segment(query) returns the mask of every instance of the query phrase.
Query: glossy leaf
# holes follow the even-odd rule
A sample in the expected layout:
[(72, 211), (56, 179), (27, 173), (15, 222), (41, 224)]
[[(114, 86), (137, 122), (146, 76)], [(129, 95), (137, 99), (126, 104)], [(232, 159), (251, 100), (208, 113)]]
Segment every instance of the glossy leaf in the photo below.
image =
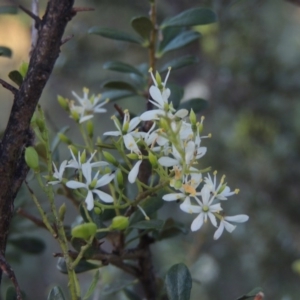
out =
[(22, 237), (9, 239), (9, 242), (14, 246), (21, 250), (21, 251), (25, 252), (29, 254), (38, 254), (42, 253), (45, 249), (45, 245), (44, 241), (38, 238), (34, 237), (28, 237), (24, 236)]
[(124, 288), (123, 291), (128, 300), (140, 300), (141, 298), (140, 296), (135, 293), (131, 290), (127, 288)]
[(121, 90), (125, 90), (133, 92), (136, 92), (135, 88), (130, 84), (126, 82), (122, 81), (108, 81), (103, 84), (103, 88), (107, 88)]
[(157, 54), (158, 57), (162, 56), (164, 53), (181, 48), (196, 40), (200, 38), (201, 34), (195, 31), (185, 31), (181, 33), (172, 40), (158, 53)]
[(13, 56), (12, 55), (12, 50), (10, 48), (2, 46), (0, 46), (0, 56), (9, 57)]
[(175, 84), (169, 84), (168, 82), (167, 87), (171, 90), (171, 94), (169, 98), (169, 101), (172, 102), (175, 109), (178, 109), (179, 106), (184, 94), (184, 89), (181, 87)]
[(54, 286), (50, 291), (48, 295), (47, 300), (65, 300), (65, 297), (64, 297), (62, 289), (58, 286)]
[(174, 265), (168, 270), (168, 271), (166, 275), (165, 282), (168, 298), (174, 300), (189, 300), (192, 286), (192, 279), (189, 271), (187, 267), (182, 263)]
[(263, 291), (264, 290), (260, 287), (256, 287), (246, 294), (242, 296), (235, 300), (244, 300), (249, 299), (255, 297), (258, 293)]
[(143, 75), (138, 69), (133, 66), (122, 62), (114, 61), (107, 61), (103, 66), (104, 69), (107, 69), (116, 71), (126, 73), (132, 73), (142, 77)]
[(23, 80), (23, 78), (20, 72), (16, 70), (12, 70), (14, 71), (11, 71), (8, 75), (9, 78), (15, 83), (19, 86), (22, 84)]
[(164, 222), (165, 221), (155, 219), (147, 221), (148, 220), (146, 220), (135, 223), (132, 225), (130, 227), (138, 229), (149, 230), (161, 230), (163, 228)]
[(159, 233), (157, 237), (158, 240), (161, 240), (173, 237), (179, 234), (187, 234), (189, 231), (189, 229), (182, 223), (174, 221), (172, 218), (170, 218), (166, 220), (162, 229)]
[(88, 300), (91, 295), (92, 297), (92, 293), (93, 294), (99, 280), (100, 276), (99, 270), (97, 270), (94, 275), (91, 285), (89, 287), (87, 292), (83, 298), (83, 300)]
[[(15, 288), (13, 286), (9, 286), (6, 291), (5, 300), (17, 300), (17, 294)], [(26, 298), (25, 292), (21, 291), (22, 299), (25, 300)]]
[[(81, 260), (75, 268), (75, 273), (82, 273), (91, 270), (99, 268), (99, 266), (95, 264), (90, 263), (84, 260)], [(66, 274), (68, 273), (67, 270), (66, 262), (65, 262), (64, 258), (59, 258), (57, 262), (57, 268), (61, 273)]]
[(186, 30), (184, 28), (176, 27), (168, 27), (163, 29), (162, 30), (160, 36), (158, 50), (158, 52), (161, 52), (162, 49), (166, 47), (166, 45), (180, 34)]
[(88, 33), (91, 34), (99, 35), (103, 37), (105, 37), (111, 39), (125, 41), (138, 44), (143, 44), (143, 41), (139, 38), (125, 32), (117, 30), (112, 28), (102, 27), (97, 27), (97, 26), (89, 29)]
[(142, 16), (138, 17), (136, 17), (131, 20), (131, 25), (133, 28), (144, 40), (149, 41), (150, 37), (150, 34), (153, 28), (153, 25), (151, 21), (148, 17)]
[(17, 6), (0, 6), (0, 14), (17, 14), (18, 11)]
[(109, 91), (102, 93), (102, 98), (105, 99), (110, 99), (110, 101), (114, 101), (130, 97), (136, 95), (136, 94), (131, 91), (125, 90), (112, 90), (110, 91)]
[(213, 23), (217, 21), (217, 17), (216, 15), (211, 9), (198, 7), (199, 8), (194, 8), (184, 11), (181, 13), (165, 21), (161, 26), (161, 28), (174, 26), (175, 27), (192, 26), (199, 25), (203, 25)]
[(177, 58), (167, 63), (161, 68), (159, 72), (162, 73), (167, 71), (170, 66), (172, 70), (180, 69), (189, 65), (198, 63), (198, 61), (199, 61), (197, 57), (190, 55), (188, 55), (183, 57)]
[(205, 100), (200, 98), (194, 98), (180, 104), (178, 108), (178, 109), (182, 109), (184, 108), (190, 111), (191, 107), (193, 109), (195, 113), (202, 111), (208, 107), (208, 101)]
[[(154, 213), (158, 211), (164, 204), (164, 201), (160, 198), (162, 197), (156, 196), (158, 197), (152, 197), (147, 199), (143, 202), (140, 205), (146, 213), (149, 216)], [(145, 220), (145, 217), (139, 209), (137, 209), (131, 216), (129, 222), (130, 226), (140, 221)]]

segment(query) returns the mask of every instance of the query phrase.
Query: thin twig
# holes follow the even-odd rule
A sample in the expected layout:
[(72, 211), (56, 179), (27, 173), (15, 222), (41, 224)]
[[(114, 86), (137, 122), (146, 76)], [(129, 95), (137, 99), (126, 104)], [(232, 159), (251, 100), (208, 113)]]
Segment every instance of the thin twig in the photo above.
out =
[(21, 5), (19, 5), (19, 8), (23, 11), (33, 19), (35, 20), (36, 24), (35, 26), (38, 27), (41, 23), (41, 18), (40, 20), (39, 16), (36, 15), (26, 8)]
[[(36, 19), (33, 19), (33, 21), (31, 29), (31, 44), (30, 57), (36, 45), (38, 37), (38, 30), (37, 26)], [(39, 12), (39, 4), (38, 0), (32, 0), (32, 6), (31, 4), (32, 13), (34, 16), (38, 16)]]
[(93, 11), (95, 10), (95, 8), (85, 7), (73, 7), (72, 12), (76, 13), (78, 12)]
[(18, 208), (18, 210), (16, 212), (20, 215), (28, 219), (32, 222), (39, 227), (47, 229), (47, 227), (41, 219), (37, 218), (34, 216), (30, 214), (21, 208)]
[(9, 278), (15, 287), (15, 288), (17, 295), (17, 300), (22, 300), (22, 296), (20, 288), (13, 270), (4, 257), (0, 252), (0, 267), (3, 273), (5, 273)]
[(114, 107), (119, 114), (122, 120), (124, 119), (124, 113), (122, 109), (118, 104), (114, 104)]
[(62, 38), (61, 45), (62, 45), (66, 43), (74, 37), (73, 33), (72, 35), (69, 36), (63, 39)]
[(18, 90), (18, 89), (14, 87), (2, 79), (0, 79), (0, 84), (5, 88), (10, 91), (15, 95), (17, 94)]

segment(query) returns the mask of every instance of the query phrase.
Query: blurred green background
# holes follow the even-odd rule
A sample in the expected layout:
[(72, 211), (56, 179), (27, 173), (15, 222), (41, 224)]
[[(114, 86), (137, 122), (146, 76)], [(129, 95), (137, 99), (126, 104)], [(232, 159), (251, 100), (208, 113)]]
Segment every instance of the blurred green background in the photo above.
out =
[[(199, 27), (202, 37), (199, 42), (194, 42), (183, 51), (174, 51), (168, 55), (168, 61), (182, 53), (198, 55), (200, 61), (197, 65), (172, 72), (169, 82), (185, 86), (185, 98), (204, 97), (209, 103), (208, 108), (202, 113), (205, 117), (205, 133), (212, 133), (212, 138), (203, 142), (209, 149), (202, 161), (203, 167), (212, 166), (212, 170), (218, 170), (219, 176), (226, 174), (229, 187), (241, 189), (238, 195), (230, 198), (224, 205), (228, 215), (247, 213), (250, 217), (249, 221), (241, 225), (231, 234), (225, 232), (218, 241), (213, 241), (213, 226), (207, 226), (198, 232), (167, 240), (152, 247), (156, 274), (162, 276), (173, 263), (184, 262), (189, 266), (195, 280), (191, 299), (209, 300), (213, 299), (234, 300), (257, 286), (263, 287), (267, 299), (297, 300), (300, 294), (300, 277), (292, 268), (292, 263), (300, 257), (300, 159), (299, 154), (300, 148), (300, 8), (282, 0), (227, 0), (157, 0), (158, 22), (194, 6), (205, 6), (214, 9), (220, 19), (217, 24)], [(86, 34), (89, 28), (97, 25), (112, 27), (131, 32), (129, 21), (133, 16), (148, 15), (150, 2), (129, 0), (75, 1), (77, 6), (95, 7), (95, 11), (80, 13), (69, 23), (65, 37), (74, 33), (74, 38), (63, 46), (54, 71), (42, 95), (41, 104), (46, 111), (53, 129), (73, 124), (56, 102), (57, 94), (71, 98), (72, 89), (80, 94), (83, 86), (88, 86), (93, 93), (100, 93), (104, 80), (117, 78), (118, 74), (101, 68), (106, 60), (118, 60), (137, 65), (148, 60), (147, 53), (135, 45)], [(44, 231), (37, 230), (19, 217), (15, 217), (11, 235), (22, 234), (20, 226), (34, 236), (43, 237), (48, 249), (40, 256), (25, 255), (21, 257), (15, 255), (16, 248), (8, 247), (15, 259), (11, 261), (22, 288), (28, 295), (28, 299), (46, 299), (46, 292), (54, 283), (66, 287), (66, 278), (55, 269), (56, 259), (50, 254), (59, 250), (50, 235)], [(8, 82), (7, 72), (17, 68), (22, 61), (27, 61), (30, 41), (30, 18), (21, 12), (16, 15), (0, 15), (0, 45), (10, 47), (13, 51), (13, 58), (0, 58), (0, 77)], [(5, 89), (0, 88), (0, 130), (4, 130), (13, 98)], [(131, 279), (113, 268), (101, 269), (100, 288), (112, 281), (114, 285)], [(167, 203), (161, 215), (174, 216), (190, 225), (192, 216), (182, 214), (175, 203)], [(114, 126), (109, 118), (115, 112), (109, 103), (109, 114), (99, 117), (98, 130), (103, 132)], [(117, 102), (123, 109), (128, 108), (137, 113), (142, 111), (144, 104), (133, 99)], [(22, 205), (25, 209), (35, 211), (26, 192), (22, 192), (15, 206)], [(80, 275), (84, 287), (88, 286), (92, 274)], [(126, 299), (119, 295), (105, 295), (101, 299)], [(47, 2), (41, 0), (40, 6), (41, 16)], [(30, 6), (30, 1), (15, 1), (24, 6)], [(69, 211), (69, 222), (73, 214)], [(4, 278), (5, 286), (10, 282)], [(100, 299), (98, 293), (93, 299)]]

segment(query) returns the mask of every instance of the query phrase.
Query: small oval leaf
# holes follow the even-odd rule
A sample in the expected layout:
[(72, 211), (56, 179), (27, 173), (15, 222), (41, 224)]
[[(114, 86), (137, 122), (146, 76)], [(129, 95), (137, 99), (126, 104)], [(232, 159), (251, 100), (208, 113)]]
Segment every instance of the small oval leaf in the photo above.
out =
[(104, 27), (97, 27), (97, 26), (89, 29), (88, 32), (90, 34), (101, 35), (99, 36), (105, 37), (111, 39), (125, 41), (138, 44), (143, 44), (143, 41), (139, 38), (125, 32), (110, 28)]
[(38, 254), (42, 253), (45, 249), (45, 245), (44, 241), (38, 238), (32, 237), (18, 237), (20, 238), (15, 238), (9, 239), (9, 241), (12, 245), (25, 252), (29, 254)]
[(97, 270), (94, 275), (92, 282), (87, 291), (84, 297), (83, 296), (83, 300), (88, 300), (92, 295), (93, 294), (99, 280), (100, 276), (99, 270)]
[(11, 71), (8, 75), (9, 78), (15, 83), (19, 86), (22, 84), (23, 80), (23, 78), (20, 72), (16, 70), (12, 70), (14, 71)]
[(166, 275), (165, 282), (167, 292), (169, 299), (176, 300), (189, 300), (192, 286), (192, 279), (189, 271), (187, 267), (182, 263), (174, 265), (168, 270), (168, 271)]
[(126, 98), (130, 97), (135, 95), (136, 94), (131, 91), (125, 90), (113, 90), (109, 91), (102, 93), (102, 98), (105, 99), (110, 99), (110, 102)]
[(138, 229), (149, 230), (160, 230), (162, 229), (164, 225), (164, 221), (160, 220), (153, 219), (148, 221), (146, 220), (138, 222), (130, 226), (130, 227)]
[(178, 35), (172, 40), (162, 49), (161, 49), (159, 53), (157, 53), (157, 56), (160, 57), (165, 53), (173, 50), (178, 49), (185, 46), (194, 41), (200, 38), (201, 34), (195, 31), (184, 31)]
[(135, 74), (142, 77), (143, 75), (140, 71), (133, 66), (122, 62), (114, 61), (107, 61), (103, 66), (104, 69), (107, 69), (120, 72)]
[(181, 109), (187, 109), (189, 112), (191, 108), (192, 109), (193, 109), (195, 113), (202, 111), (208, 107), (208, 101), (205, 100), (200, 98), (194, 98), (180, 104), (178, 108), (178, 110)]
[(12, 55), (12, 50), (10, 48), (2, 46), (0, 46), (0, 56), (9, 57), (13, 56)]
[(189, 65), (198, 63), (199, 61), (197, 57), (190, 55), (188, 55), (183, 57), (177, 58), (167, 63), (160, 69), (159, 73), (162, 73), (168, 71), (168, 69), (170, 66), (172, 70), (174, 70), (182, 68)]
[[(75, 268), (75, 273), (82, 273), (91, 270), (99, 268), (99, 266), (95, 264), (90, 263), (84, 260), (81, 260)], [(65, 262), (64, 258), (59, 258), (57, 262), (57, 268), (61, 273), (66, 274), (68, 273), (67, 270), (66, 262)]]
[(199, 8), (195, 8), (189, 9), (165, 21), (161, 26), (161, 28), (174, 26), (173, 27), (193, 26), (198, 25), (203, 25), (213, 23), (217, 21), (217, 17), (216, 15), (211, 9), (198, 7)]
[(0, 6), (0, 14), (17, 14), (18, 11), (17, 6)]
[(65, 298), (63, 294), (62, 289), (58, 286), (54, 286), (50, 291), (48, 295), (47, 300), (65, 300)]
[(151, 21), (148, 17), (142, 16), (138, 17), (136, 17), (131, 20), (131, 25), (133, 28), (144, 40), (149, 41), (151, 32), (153, 29), (153, 25)]
[(126, 82), (122, 81), (107, 81), (109, 82), (105, 82), (102, 87), (105, 88), (121, 90), (125, 90), (133, 92), (136, 92), (135, 88), (130, 84)]

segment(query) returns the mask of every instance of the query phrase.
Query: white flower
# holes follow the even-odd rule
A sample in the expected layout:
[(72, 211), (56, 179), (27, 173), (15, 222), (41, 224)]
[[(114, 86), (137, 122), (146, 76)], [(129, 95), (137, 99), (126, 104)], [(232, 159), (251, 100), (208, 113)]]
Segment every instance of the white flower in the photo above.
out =
[(195, 231), (201, 228), (204, 222), (207, 222), (208, 217), (215, 228), (217, 225), (216, 217), (215, 217), (214, 213), (221, 211), (222, 209), (219, 203), (217, 204), (212, 204), (213, 201), (215, 197), (214, 196), (210, 194), (210, 190), (207, 185), (204, 185), (201, 191), (202, 202), (196, 196), (195, 198), (197, 201), (199, 205), (192, 205), (189, 198), (184, 201), (180, 206), (181, 210), (188, 213), (197, 213), (199, 214), (194, 220), (191, 225), (191, 231)]
[(117, 129), (117, 131), (109, 131), (104, 133), (104, 135), (113, 136), (120, 136), (125, 135), (129, 133), (135, 134), (134, 130), (138, 125), (140, 122), (141, 121), (139, 117), (134, 117), (134, 118), (130, 120), (130, 115), (128, 110), (125, 110), (124, 112), (124, 116), (122, 128), (117, 118), (114, 115), (112, 118), (114, 122)]
[(106, 185), (112, 181), (115, 176), (114, 174), (107, 174), (103, 175), (99, 180), (98, 178), (99, 174), (99, 170), (96, 174), (92, 180), (91, 174), (92, 170), (91, 164), (90, 163), (86, 163), (82, 165), (82, 172), (86, 182), (84, 183), (76, 181), (67, 181), (66, 186), (72, 189), (78, 189), (83, 188), (87, 190), (87, 195), (85, 201), (87, 205), (87, 210), (92, 210), (94, 206), (94, 198), (93, 194), (95, 194), (103, 201), (107, 203), (111, 203), (114, 201), (113, 200), (112, 196), (106, 193), (99, 190), (97, 189), (102, 186)]
[(236, 226), (229, 223), (229, 221), (232, 222), (239, 223), (243, 223), (247, 221), (248, 221), (249, 217), (247, 215), (241, 214), (242, 215), (230, 216), (226, 216), (221, 219), (220, 224), (214, 235), (214, 238), (215, 240), (219, 238), (223, 232), (224, 230), (224, 228), (229, 232), (231, 233), (236, 227)]
[(230, 189), (224, 181), (225, 180), (225, 176), (222, 176), (221, 180), (218, 186), (217, 185), (216, 180), (216, 176), (217, 172), (215, 170), (214, 175), (214, 179), (213, 181), (209, 173), (207, 175), (209, 176), (204, 178), (204, 180), (207, 185), (212, 193), (214, 193), (216, 198), (220, 200), (227, 200), (227, 197), (231, 196), (235, 194), (238, 194), (239, 190), (240, 189), (234, 189), (236, 190), (232, 191)]
[(54, 170), (53, 177), (57, 179), (58, 180), (48, 182), (48, 184), (53, 185), (57, 184), (61, 182), (62, 182), (63, 178), (64, 177), (62, 177), (67, 164), (67, 160), (64, 160), (61, 164), (59, 168), (59, 172), (54, 162), (52, 162), (53, 164)]
[(92, 118), (94, 113), (103, 113), (107, 111), (107, 110), (100, 107), (104, 106), (108, 101), (109, 100), (103, 101), (100, 104), (99, 102), (101, 98), (101, 95), (88, 97), (89, 91), (86, 87), (83, 90), (83, 96), (82, 98), (77, 95), (73, 90), (72, 93), (78, 101), (79, 102), (81, 106), (75, 106), (73, 102), (70, 103), (70, 108), (71, 110), (75, 110), (80, 114), (80, 118), (79, 123), (81, 123), (86, 121)]
[(71, 159), (68, 163), (67, 168), (72, 168), (80, 170), (81, 169), (83, 164), (86, 163), (90, 164), (92, 168), (97, 167), (107, 166), (110, 164), (104, 161), (91, 162), (96, 153), (96, 151), (95, 151), (92, 153), (90, 158), (86, 161), (85, 160), (85, 155), (86, 157), (85, 150), (84, 150), (82, 154), (78, 150), (78, 159), (76, 159), (76, 158), (71, 148), (70, 147), (70, 152), (73, 159)]
[(130, 183), (134, 183), (136, 179), (139, 172), (139, 169), (142, 162), (142, 160), (138, 160), (132, 169), (129, 173), (128, 176), (128, 180)]

